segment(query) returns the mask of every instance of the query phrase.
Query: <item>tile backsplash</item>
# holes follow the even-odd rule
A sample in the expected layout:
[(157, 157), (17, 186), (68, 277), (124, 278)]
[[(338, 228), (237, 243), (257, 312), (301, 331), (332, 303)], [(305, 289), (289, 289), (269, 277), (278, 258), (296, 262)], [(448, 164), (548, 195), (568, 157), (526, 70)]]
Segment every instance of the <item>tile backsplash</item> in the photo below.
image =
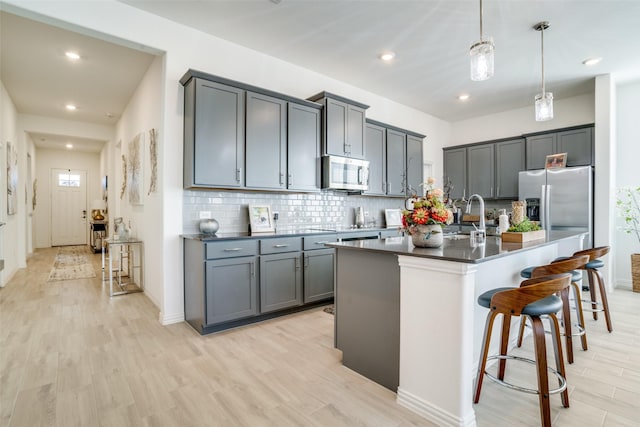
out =
[(365, 213), (365, 221), (368, 226), (385, 227), (385, 209), (404, 208), (404, 198), (371, 197), (358, 195), (348, 195), (342, 192), (326, 191), (318, 193), (281, 193), (230, 191), (184, 190), (183, 234), (199, 233), (200, 212), (207, 211), (220, 223), (220, 233), (237, 232), (247, 232), (249, 223), (248, 204), (271, 206), (272, 212), (278, 212), (279, 218), (276, 224), (278, 230), (298, 230), (306, 228), (339, 227), (349, 227), (355, 223), (355, 208), (362, 206)]

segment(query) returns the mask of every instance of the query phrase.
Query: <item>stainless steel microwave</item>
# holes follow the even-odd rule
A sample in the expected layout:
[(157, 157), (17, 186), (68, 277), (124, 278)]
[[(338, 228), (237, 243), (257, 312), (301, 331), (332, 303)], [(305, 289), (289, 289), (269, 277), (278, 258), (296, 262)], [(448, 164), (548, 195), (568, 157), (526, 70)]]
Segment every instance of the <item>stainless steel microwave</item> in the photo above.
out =
[(364, 191), (368, 190), (369, 171), (369, 161), (337, 156), (322, 156), (322, 189), (329, 189), (355, 191)]

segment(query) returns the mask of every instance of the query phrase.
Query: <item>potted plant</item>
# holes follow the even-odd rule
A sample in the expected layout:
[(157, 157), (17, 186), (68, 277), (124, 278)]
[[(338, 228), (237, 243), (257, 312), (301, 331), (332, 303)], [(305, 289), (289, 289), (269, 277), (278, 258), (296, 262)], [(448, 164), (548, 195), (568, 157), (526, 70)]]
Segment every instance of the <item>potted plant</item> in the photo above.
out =
[[(617, 207), (624, 221), (624, 225), (621, 229), (629, 234), (634, 234), (639, 244), (640, 242), (640, 187), (633, 188), (629, 187), (627, 188), (622, 188), (618, 190)], [(640, 253), (631, 253), (632, 286), (634, 292), (640, 292)]]
[(442, 225), (453, 223), (453, 213), (445, 204), (443, 198), (444, 195), (442, 189), (434, 189), (433, 186), (435, 179), (431, 176), (424, 185), (426, 189), (426, 194), (422, 197), (413, 198), (412, 202), (413, 208), (402, 212), (402, 223), (403, 227), (411, 237), (414, 245), (420, 247), (438, 247), (442, 245), (443, 241)]

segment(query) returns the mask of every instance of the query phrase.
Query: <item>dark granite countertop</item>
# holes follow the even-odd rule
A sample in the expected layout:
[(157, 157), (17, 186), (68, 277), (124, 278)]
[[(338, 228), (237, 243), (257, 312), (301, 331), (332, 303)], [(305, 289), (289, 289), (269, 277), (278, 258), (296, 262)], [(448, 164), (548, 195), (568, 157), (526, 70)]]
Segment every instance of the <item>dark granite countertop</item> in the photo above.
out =
[(387, 252), (393, 254), (419, 257), (466, 263), (479, 263), (506, 256), (514, 253), (528, 250), (539, 247), (553, 244), (564, 239), (575, 238), (585, 234), (572, 231), (552, 231), (543, 239), (522, 243), (503, 243), (499, 236), (487, 236), (485, 246), (471, 247), (469, 238), (445, 238), (443, 245), (439, 248), (419, 248), (410, 243), (411, 237), (388, 238), (381, 240), (363, 240), (344, 242), (329, 243), (325, 245), (329, 247), (378, 252)]
[(252, 234), (244, 232), (217, 233), (213, 235), (200, 233), (192, 234), (182, 234), (181, 238), (204, 241), (219, 241), (245, 239), (289, 237), (304, 236), (324, 234), (347, 233), (357, 233), (366, 234), (370, 232), (374, 233), (378, 233), (389, 230), (394, 230), (397, 228), (382, 228), (378, 227), (372, 228), (353, 228), (337, 226), (338, 227), (322, 227), (312, 227), (294, 230), (284, 230), (273, 233), (268, 233)]

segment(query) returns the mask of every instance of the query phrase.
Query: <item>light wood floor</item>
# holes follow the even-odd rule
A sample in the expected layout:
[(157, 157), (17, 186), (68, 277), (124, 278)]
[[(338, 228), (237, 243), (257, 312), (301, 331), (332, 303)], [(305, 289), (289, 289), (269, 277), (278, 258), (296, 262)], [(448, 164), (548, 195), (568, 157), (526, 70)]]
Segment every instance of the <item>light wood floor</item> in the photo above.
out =
[[(432, 425), (395, 403), (395, 394), (340, 365), (340, 352), (333, 348), (333, 316), (317, 309), (247, 327), (202, 337), (185, 324), (160, 326), (157, 309), (142, 293), (109, 298), (100, 278), (46, 283), (57, 249), (38, 250), (29, 260), (27, 269), (19, 271), (5, 288), (0, 289), (0, 426), (218, 426), (428, 426)], [(603, 321), (588, 320), (589, 351), (576, 350), (576, 362), (568, 367), (571, 408), (563, 409), (557, 395), (552, 396), (552, 415), (557, 426), (640, 426), (640, 294), (618, 291), (610, 295), (615, 332), (608, 334)], [(478, 426), (539, 426), (537, 397), (511, 391), (486, 381), (480, 403), (475, 406)], [(511, 366), (507, 372), (524, 382), (536, 374)], [(100, 276), (100, 255), (94, 255), (95, 269)], [(528, 339), (522, 351), (530, 351), (531, 343)]]

